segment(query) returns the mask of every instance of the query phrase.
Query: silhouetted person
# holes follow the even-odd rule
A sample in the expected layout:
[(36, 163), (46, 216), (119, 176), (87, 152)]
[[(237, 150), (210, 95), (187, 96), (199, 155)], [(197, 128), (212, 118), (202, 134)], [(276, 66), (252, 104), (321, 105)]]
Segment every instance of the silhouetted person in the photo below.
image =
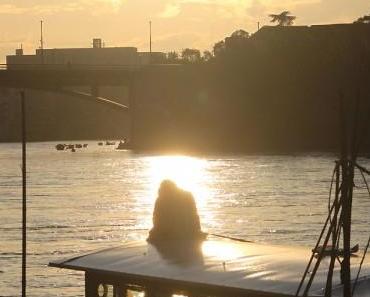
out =
[(200, 222), (194, 198), (191, 193), (178, 188), (175, 183), (169, 180), (164, 180), (161, 184), (158, 193), (158, 197), (155, 203), (153, 215), (153, 228), (150, 230), (148, 240), (150, 242), (158, 243), (165, 240), (200, 240), (205, 239), (206, 234), (201, 231)]

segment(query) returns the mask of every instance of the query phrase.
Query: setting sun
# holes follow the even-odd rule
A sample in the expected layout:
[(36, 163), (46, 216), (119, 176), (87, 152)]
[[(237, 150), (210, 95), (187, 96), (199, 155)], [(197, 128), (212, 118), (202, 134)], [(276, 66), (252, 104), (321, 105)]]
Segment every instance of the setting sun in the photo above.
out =
[(206, 199), (208, 199), (210, 194), (209, 190), (206, 185), (207, 178), (206, 167), (207, 162), (198, 158), (182, 156), (161, 156), (157, 157), (148, 157), (148, 174), (151, 181), (150, 188), (150, 193), (156, 193), (161, 182), (166, 179), (169, 179), (175, 182), (180, 188), (192, 192), (197, 202), (198, 207), (201, 208), (204, 204)]

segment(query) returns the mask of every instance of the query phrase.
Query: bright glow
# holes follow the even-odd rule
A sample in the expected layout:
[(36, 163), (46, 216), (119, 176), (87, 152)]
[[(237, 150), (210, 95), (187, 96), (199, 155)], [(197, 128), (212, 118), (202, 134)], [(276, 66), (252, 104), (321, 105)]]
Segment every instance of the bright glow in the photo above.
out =
[(149, 171), (149, 177), (151, 181), (150, 192), (153, 193), (153, 198), (155, 198), (160, 184), (164, 179), (169, 179), (175, 182), (179, 187), (192, 193), (197, 203), (198, 209), (202, 208), (205, 204), (210, 195), (210, 192), (207, 186), (206, 162), (204, 160), (197, 158), (182, 156), (160, 156), (158, 157), (150, 157), (148, 169)]
[(123, 0), (109, 0), (114, 7), (118, 7), (122, 5), (123, 4)]
[[(95, 0), (95, 6), (100, 5), (105, 5), (113, 9), (113, 11), (118, 11), (122, 6), (126, 0)], [(89, 0), (91, 4), (91, 2), (93, 1)]]
[(144, 292), (140, 292), (131, 290), (127, 290), (127, 297), (145, 297), (145, 293)]
[(224, 261), (228, 261), (236, 259), (241, 256), (243, 255), (242, 251), (237, 248), (237, 247), (226, 242), (206, 241), (202, 244), (202, 251), (204, 256), (211, 257), (216, 257), (220, 259), (218, 260)]

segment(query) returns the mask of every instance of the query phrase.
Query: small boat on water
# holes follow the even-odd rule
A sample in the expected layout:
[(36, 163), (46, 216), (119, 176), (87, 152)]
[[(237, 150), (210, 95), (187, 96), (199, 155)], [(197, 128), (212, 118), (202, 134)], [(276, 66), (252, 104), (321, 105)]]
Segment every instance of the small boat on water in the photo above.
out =
[[(286, 246), (274, 246), (248, 242), (243, 242), (231, 239), (222, 239), (211, 236), (203, 242), (170, 241), (155, 245), (142, 241), (129, 242), (117, 247), (84, 255), (77, 256), (70, 259), (50, 262), (49, 266), (76, 270), (85, 272), (85, 296), (100, 297), (133, 296), (132, 292), (145, 292), (145, 296), (160, 296), (167, 297), (175, 295), (196, 296), (234, 296), (257, 297), (286, 297), (295, 295), (308, 259), (311, 253), (310, 248)], [(307, 296), (325, 296), (324, 289), (326, 285), (330, 257), (324, 258), (316, 277)], [(362, 265), (362, 274), (357, 284), (355, 296), (360, 297), (370, 296), (370, 261), (368, 256)], [(332, 297), (343, 296), (340, 275), (340, 267), (338, 263), (334, 268)], [(353, 255), (351, 265), (352, 276), (356, 274), (362, 258)]]
[(55, 146), (56, 150), (61, 151), (65, 149), (66, 145), (64, 144), (58, 144)]
[(119, 142), (117, 148), (116, 146), (116, 150), (125, 150), (130, 149), (130, 143), (126, 140), (122, 141)]

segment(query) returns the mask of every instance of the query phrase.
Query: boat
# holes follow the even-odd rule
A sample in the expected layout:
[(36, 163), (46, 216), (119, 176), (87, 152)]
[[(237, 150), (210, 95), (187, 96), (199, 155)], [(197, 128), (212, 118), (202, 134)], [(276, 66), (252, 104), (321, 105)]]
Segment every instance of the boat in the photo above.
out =
[(65, 149), (66, 145), (64, 144), (58, 144), (55, 146), (56, 150), (61, 151)]
[(117, 148), (116, 146), (116, 150), (125, 150), (130, 149), (130, 143), (126, 140), (122, 141), (119, 142)]
[[(194, 296), (221, 296), (270, 297), (282, 297), (295, 296), (304, 270), (311, 253), (310, 249), (305, 247), (277, 246), (243, 241), (212, 236), (202, 242), (177, 241), (168, 241), (156, 246), (144, 240), (124, 243), (120, 246), (84, 255), (80, 255), (69, 259), (50, 262), (49, 266), (81, 271), (85, 272), (85, 296), (94, 297), (123, 296), (132, 296), (130, 291), (139, 292), (145, 292), (145, 296), (171, 296), (175, 295)], [(325, 296), (324, 289), (326, 285), (330, 257), (323, 259), (323, 264), (317, 272), (315, 281), (312, 285), (308, 296)], [(359, 279), (354, 296), (361, 297), (370, 296), (370, 261), (368, 256), (362, 265), (362, 275), (366, 275)], [(337, 263), (334, 270), (332, 297), (343, 296), (340, 275), (340, 267)], [(355, 276), (361, 261), (361, 257), (352, 256), (351, 271)]]

